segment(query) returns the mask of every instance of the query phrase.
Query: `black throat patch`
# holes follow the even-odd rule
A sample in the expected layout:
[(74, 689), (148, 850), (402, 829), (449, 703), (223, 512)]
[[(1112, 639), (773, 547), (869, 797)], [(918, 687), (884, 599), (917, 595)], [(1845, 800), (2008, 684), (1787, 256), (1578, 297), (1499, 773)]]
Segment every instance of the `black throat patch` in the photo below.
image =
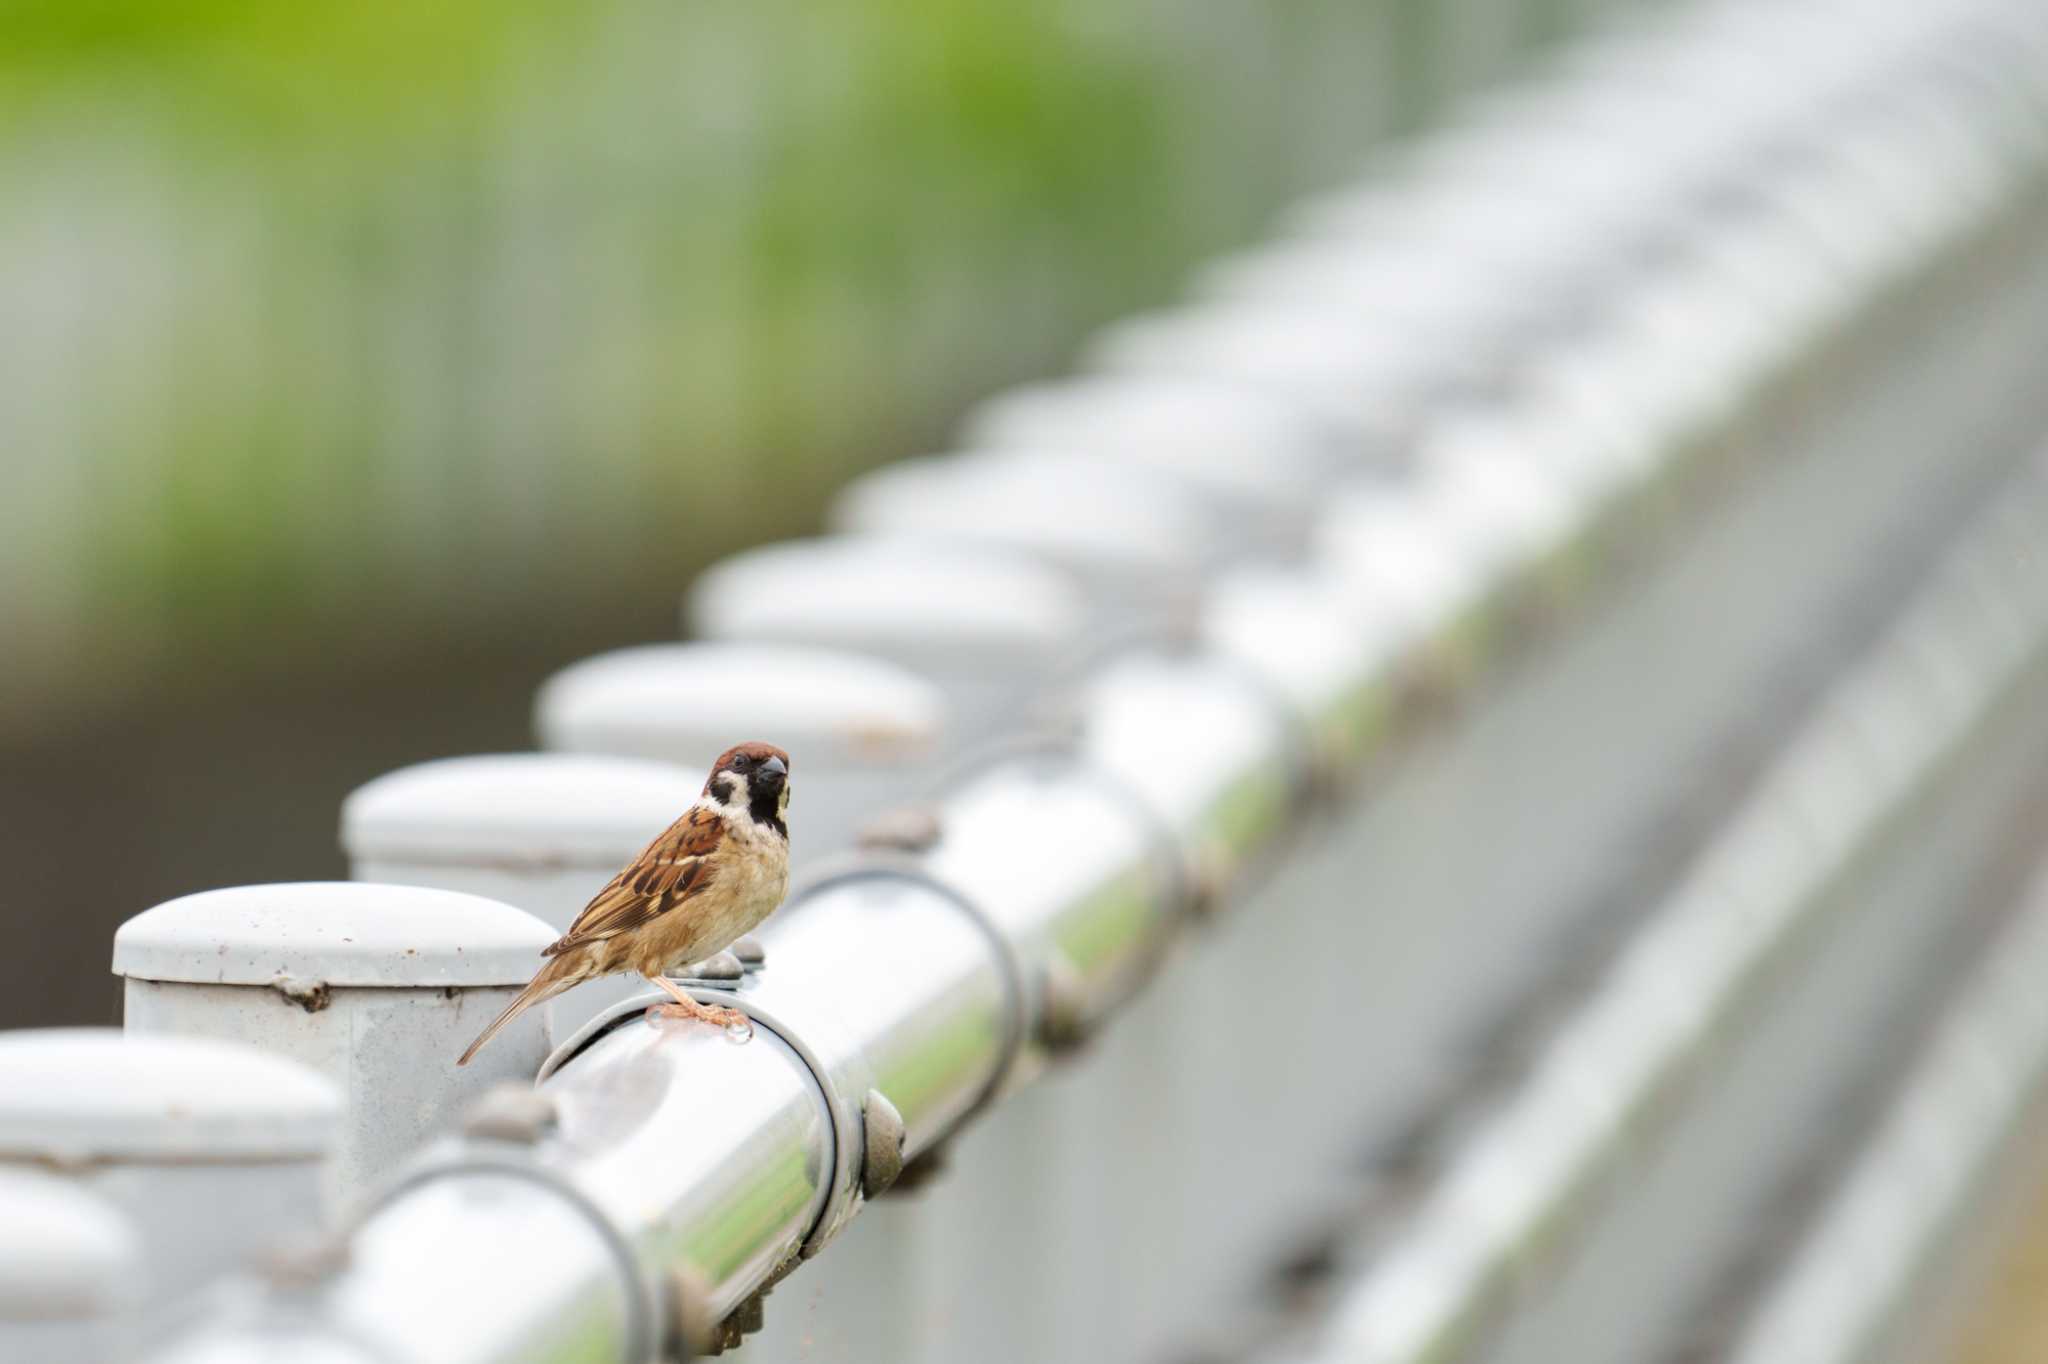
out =
[(788, 836), (786, 825), (779, 815), (778, 809), (780, 793), (780, 788), (767, 789), (750, 786), (749, 816), (757, 823), (772, 830), (786, 841)]

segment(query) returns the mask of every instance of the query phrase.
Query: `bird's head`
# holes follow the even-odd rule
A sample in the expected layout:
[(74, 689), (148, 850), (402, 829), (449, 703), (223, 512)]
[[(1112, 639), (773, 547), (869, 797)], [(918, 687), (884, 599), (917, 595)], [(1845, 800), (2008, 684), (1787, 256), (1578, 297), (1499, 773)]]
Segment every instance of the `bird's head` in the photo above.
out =
[(769, 826), (786, 837), (785, 819), (789, 796), (787, 752), (766, 743), (750, 742), (731, 747), (715, 761), (703, 792), (723, 806), (744, 808), (755, 821)]

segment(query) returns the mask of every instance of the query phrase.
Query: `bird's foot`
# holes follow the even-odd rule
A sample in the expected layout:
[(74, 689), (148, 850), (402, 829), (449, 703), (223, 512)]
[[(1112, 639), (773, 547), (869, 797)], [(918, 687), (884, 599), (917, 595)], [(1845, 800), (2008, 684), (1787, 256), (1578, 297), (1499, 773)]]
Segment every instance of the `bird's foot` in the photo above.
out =
[(707, 1005), (693, 1001), (687, 1003), (679, 1002), (650, 1005), (645, 1014), (646, 1021), (653, 1024), (659, 1019), (687, 1019), (709, 1023), (726, 1030), (750, 1029), (749, 1019), (742, 1011), (727, 1007)]

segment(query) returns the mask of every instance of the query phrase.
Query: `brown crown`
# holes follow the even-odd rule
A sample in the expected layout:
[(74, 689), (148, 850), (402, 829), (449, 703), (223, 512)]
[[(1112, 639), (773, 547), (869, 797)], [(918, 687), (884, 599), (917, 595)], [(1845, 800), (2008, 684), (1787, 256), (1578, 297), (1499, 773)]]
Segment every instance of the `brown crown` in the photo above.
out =
[(780, 759), (786, 769), (789, 765), (788, 754), (781, 748), (762, 742), (747, 742), (733, 746), (720, 755), (713, 765), (705, 787), (708, 792), (710, 778), (721, 772), (738, 770), (742, 767), (751, 768), (771, 758)]

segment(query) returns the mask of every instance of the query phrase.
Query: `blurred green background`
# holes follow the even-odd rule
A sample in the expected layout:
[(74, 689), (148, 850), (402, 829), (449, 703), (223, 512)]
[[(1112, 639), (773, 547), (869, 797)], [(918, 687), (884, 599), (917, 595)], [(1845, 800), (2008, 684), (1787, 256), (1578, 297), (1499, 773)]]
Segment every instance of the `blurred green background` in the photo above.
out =
[(348, 788), (390, 766), (447, 752), (524, 745), (530, 687), (551, 668), (595, 647), (674, 632), (676, 594), (698, 566), (750, 541), (809, 529), (827, 493), (858, 467), (942, 445), (951, 413), (1002, 382), (1054, 370), (1089, 326), (1169, 295), (1191, 262), (1255, 234), (1287, 195), (1340, 176), (1376, 141), (1426, 119), (1581, 17), (1588, 0), (1281, 0), (1247, 7), (1116, 0), (1019, 5), (933, 0), (798, 6), (782, 0), (277, 4), (255, 0), (0, 0), (0, 629), (8, 643), (0, 680), (0, 923), (43, 948), (0, 964), (0, 1025), (107, 1017), (106, 942), (114, 923), (161, 898), (211, 884), (336, 874), (334, 811)]

